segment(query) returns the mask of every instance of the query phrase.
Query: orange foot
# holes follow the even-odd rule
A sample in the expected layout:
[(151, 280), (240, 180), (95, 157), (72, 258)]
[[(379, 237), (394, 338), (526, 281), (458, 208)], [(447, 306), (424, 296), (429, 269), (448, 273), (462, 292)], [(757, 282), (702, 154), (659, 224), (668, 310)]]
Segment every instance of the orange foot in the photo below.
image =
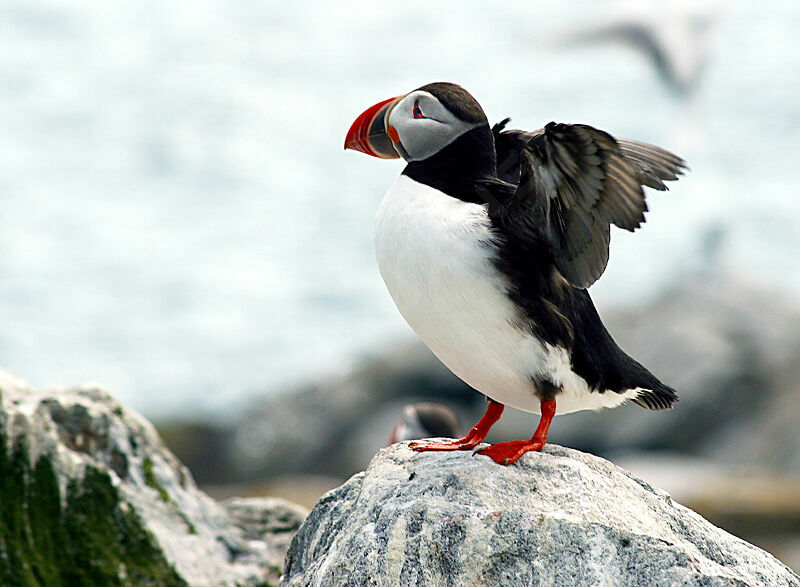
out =
[(499, 443), (477, 452), (480, 454), (488, 456), (498, 463), (504, 465), (512, 464), (518, 460), (521, 456), (530, 451), (539, 451), (544, 447), (548, 433), (550, 424), (555, 414), (556, 404), (555, 400), (541, 400), (541, 418), (538, 426), (533, 436), (530, 440), (523, 440)]
[(486, 412), (479, 422), (462, 438), (457, 440), (446, 442), (414, 442), (409, 445), (411, 449), (419, 452), (426, 451), (440, 451), (471, 450), (485, 439), (491, 426), (498, 420), (504, 409), (504, 405), (490, 399)]
[(479, 451), (478, 454), (489, 456), (492, 459), (499, 464), (508, 465), (517, 461), (521, 456), (530, 451), (538, 451), (542, 449), (546, 441), (537, 438), (533, 438), (529, 440), (522, 440), (498, 443)]

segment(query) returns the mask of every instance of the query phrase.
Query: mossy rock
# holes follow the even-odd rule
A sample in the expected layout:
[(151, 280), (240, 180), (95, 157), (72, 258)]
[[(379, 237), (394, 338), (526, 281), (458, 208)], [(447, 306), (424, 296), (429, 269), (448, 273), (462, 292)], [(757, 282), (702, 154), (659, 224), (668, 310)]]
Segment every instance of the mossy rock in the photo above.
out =
[(70, 481), (63, 496), (49, 455), (40, 456), (32, 465), (25, 440), (18, 438), (10, 448), (5, 428), (0, 423), (0, 586), (117, 585), (187, 585), (167, 561), (153, 537), (145, 528), (137, 513), (120, 499), (119, 493), (108, 474), (94, 467), (87, 467), (82, 479)]

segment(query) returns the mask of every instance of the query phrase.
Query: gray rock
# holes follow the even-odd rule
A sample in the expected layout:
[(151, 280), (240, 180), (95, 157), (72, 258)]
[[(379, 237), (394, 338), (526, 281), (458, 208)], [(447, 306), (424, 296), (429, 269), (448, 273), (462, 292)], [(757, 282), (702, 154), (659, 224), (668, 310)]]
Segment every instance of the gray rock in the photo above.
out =
[(246, 541), (247, 547), (243, 552), (258, 553), (262, 567), (266, 568), (266, 574), (263, 578), (264, 582), (270, 585), (277, 585), (283, 570), (283, 562), (291, 541), (308, 512), (305, 508), (282, 499), (268, 497), (264, 498), (233, 498), (221, 503), (231, 517), (233, 524), (242, 531), (242, 538)]
[(38, 390), (7, 372), (0, 371), (0, 585), (71, 584), (204, 585), (252, 585), (277, 584), (288, 542), (306, 513), (301, 507), (278, 500), (237, 500), (222, 506), (199, 490), (187, 469), (165, 448), (152, 425), (136, 413), (118, 404), (109, 393), (96, 384)]
[(692, 511), (672, 501), (670, 496), (601, 458), (549, 444), (542, 453), (530, 453), (508, 468), (468, 452), (442, 453), (414, 453), (403, 443), (381, 450), (368, 467), (319, 501), (296, 535), (289, 550), (282, 585), (788, 585), (800, 586), (800, 577), (769, 554), (717, 528)]

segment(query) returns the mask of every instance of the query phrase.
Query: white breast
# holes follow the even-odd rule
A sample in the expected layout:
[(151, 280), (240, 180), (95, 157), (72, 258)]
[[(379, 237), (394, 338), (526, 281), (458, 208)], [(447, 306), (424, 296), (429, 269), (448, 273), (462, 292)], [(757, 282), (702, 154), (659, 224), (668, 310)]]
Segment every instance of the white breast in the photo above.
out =
[(533, 379), (546, 378), (564, 389), (556, 398), (559, 413), (620, 405), (630, 394), (590, 393), (584, 380), (572, 372), (568, 356), (564, 350), (543, 343), (514, 325), (518, 318), (515, 308), (506, 294), (508, 281), (494, 266), (495, 240), (485, 206), (467, 203), (401, 175), (385, 196), (378, 211), (375, 228), (375, 251), (380, 272), (394, 301), (404, 318), (436, 356), (454, 373), (472, 387), (499, 402), (529, 412), (540, 413)]

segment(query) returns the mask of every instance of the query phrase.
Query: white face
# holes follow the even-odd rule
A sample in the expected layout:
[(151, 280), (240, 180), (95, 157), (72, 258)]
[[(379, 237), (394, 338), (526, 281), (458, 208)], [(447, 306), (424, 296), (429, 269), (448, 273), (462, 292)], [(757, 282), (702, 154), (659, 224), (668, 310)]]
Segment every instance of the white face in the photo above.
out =
[(407, 161), (421, 161), (433, 155), (462, 135), (480, 125), (479, 124), (466, 122), (456, 117), (440, 103), (438, 99), (428, 92), (416, 90), (403, 97), (390, 111), (386, 127), (394, 127), (400, 140), (400, 145), (394, 143), (398, 151)]

